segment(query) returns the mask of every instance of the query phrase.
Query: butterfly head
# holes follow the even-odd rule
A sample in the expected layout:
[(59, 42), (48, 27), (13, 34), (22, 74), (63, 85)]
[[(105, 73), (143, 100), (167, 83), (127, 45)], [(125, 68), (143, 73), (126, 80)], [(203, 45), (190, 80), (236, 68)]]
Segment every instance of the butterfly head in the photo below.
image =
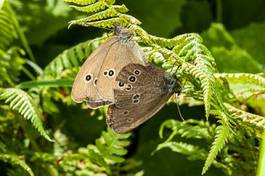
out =
[(164, 87), (165, 85), (165, 90), (166, 90), (171, 93), (171, 92), (175, 92), (175, 93), (179, 94), (181, 90), (181, 86), (179, 80), (175, 77), (170, 75), (166, 75), (165, 78), (165, 82)]
[(117, 24), (115, 25), (114, 26), (114, 33), (117, 37), (118, 35), (119, 40), (122, 41), (126, 42), (132, 38), (133, 37), (133, 33), (127, 29), (125, 29), (122, 25), (118, 24)]

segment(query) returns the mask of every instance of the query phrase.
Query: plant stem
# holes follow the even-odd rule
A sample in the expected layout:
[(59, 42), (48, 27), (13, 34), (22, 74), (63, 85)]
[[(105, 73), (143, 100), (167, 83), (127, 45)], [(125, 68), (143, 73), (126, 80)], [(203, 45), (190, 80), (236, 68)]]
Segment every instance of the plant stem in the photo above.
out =
[(22, 67), (22, 71), (32, 80), (35, 80), (35, 78), (33, 74), (28, 71), (25, 67)]

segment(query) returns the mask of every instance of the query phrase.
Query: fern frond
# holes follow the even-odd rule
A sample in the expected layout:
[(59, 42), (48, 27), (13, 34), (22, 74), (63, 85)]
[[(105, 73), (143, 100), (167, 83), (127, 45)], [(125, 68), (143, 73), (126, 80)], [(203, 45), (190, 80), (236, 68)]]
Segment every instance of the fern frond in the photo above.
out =
[(211, 126), (208, 122), (193, 120), (194, 119), (189, 119), (183, 122), (178, 121), (171, 119), (170, 120), (166, 120), (160, 127), (159, 134), (161, 138), (163, 137), (163, 133), (166, 127), (167, 128), (173, 131), (172, 132), (170, 136), (167, 140), (168, 141), (172, 140), (175, 135), (178, 135), (182, 137), (183, 138), (205, 139), (211, 139), (212, 134), (214, 130), (215, 126)]
[(87, 22), (95, 21), (99, 20), (104, 19), (115, 17), (117, 17), (121, 14), (119, 13), (125, 13), (129, 10), (124, 5), (120, 6), (116, 5), (116, 6), (114, 5), (108, 9), (97, 13), (88, 17), (83, 18), (78, 20), (74, 20), (70, 22), (70, 25), (77, 24), (87, 24)]
[(0, 100), (4, 100), (6, 104), (9, 104), (9, 107), (13, 110), (17, 111), (24, 119), (29, 120), (32, 124), (38, 131), (43, 137), (50, 141), (52, 141), (45, 130), (44, 129), (41, 119), (41, 114), (36, 103), (34, 101), (27, 93), (20, 89), (14, 88), (5, 88), (7, 89), (2, 89), (0, 93)]
[(244, 73), (216, 73), (215, 76), (217, 78), (223, 78), (227, 80), (229, 84), (229, 86), (231, 90), (235, 95), (237, 97), (241, 100), (243, 100), (243, 101), (249, 98), (265, 91), (265, 78), (261, 76), (256, 74)]
[(213, 143), (210, 151), (205, 162), (202, 172), (202, 175), (206, 173), (206, 172), (213, 163), (219, 151), (224, 147), (228, 140), (231, 135), (231, 131), (230, 127), (225, 125), (226, 124), (222, 124), (222, 125), (217, 126), (216, 131), (215, 139)]
[(258, 130), (263, 131), (265, 127), (265, 118), (262, 116), (261, 116), (244, 111), (233, 106), (227, 103), (225, 103), (225, 105), (230, 112), (233, 116), (234, 118), (239, 120), (245, 123), (250, 126), (251, 126), (255, 129), (260, 129)]
[(96, 145), (99, 152), (103, 155), (106, 160), (109, 160), (117, 163), (124, 162), (124, 158), (120, 157), (121, 156), (125, 155), (127, 152), (127, 150), (123, 148), (126, 147), (130, 144), (130, 142), (126, 140), (131, 134), (125, 134), (119, 135), (121, 134), (116, 134), (110, 129), (108, 129), (108, 132), (103, 132), (101, 138), (97, 139), (96, 141)]
[(96, 12), (100, 11), (105, 9), (108, 5), (105, 1), (100, 1), (96, 2), (92, 4), (85, 6), (77, 6), (73, 5), (69, 6), (71, 7), (78, 11), (83, 12), (89, 13)]
[(202, 40), (199, 34), (194, 33), (190, 33), (178, 35), (175, 37), (169, 39), (155, 36), (153, 35), (148, 34), (146, 31), (137, 25), (133, 25), (129, 27), (141, 38), (140, 41), (141, 42), (150, 45), (154, 45), (152, 46), (158, 45), (161, 47), (165, 47), (171, 49), (181, 45), (182, 46), (188, 42), (190, 40), (196, 38), (200, 40)]
[(7, 3), (9, 3), (8, 1), (4, 1), (3, 4), (2, 8), (0, 8), (0, 49), (6, 50), (13, 41), (13, 40), (18, 38), (18, 35), (15, 28), (14, 22), (12, 19), (9, 7)]
[(14, 47), (4, 51), (0, 49), (0, 78), (1, 76), (0, 82), (0, 86), (6, 86), (4, 87), (10, 86), (14, 86), (16, 81), (18, 81), (18, 77), (20, 73), (20, 72), (23, 68), (23, 64), (25, 63), (25, 60), (19, 56), (24, 53), (22, 52), (21, 54), (21, 50), (18, 48)]
[(10, 154), (1, 154), (0, 152), (0, 160), (1, 160), (7, 163), (11, 163), (10, 164), (15, 166), (15, 165), (19, 166), (25, 170), (23, 171), (26, 171), (30, 176), (34, 176), (34, 174), (32, 170), (26, 163), (23, 159), (23, 157), (19, 157), (18, 155)]
[[(131, 143), (128, 139), (130, 136), (130, 134), (118, 134), (114, 133), (111, 129), (107, 129), (109, 130), (103, 132), (100, 138), (96, 139), (95, 145), (90, 144), (86, 147), (79, 148), (78, 152), (74, 153), (62, 153), (57, 156), (60, 160), (60, 166), (63, 170), (73, 174), (73, 175), (77, 175), (77, 173), (82, 171), (91, 173), (88, 175), (95, 175), (99, 174), (106, 175), (111, 175), (116, 172), (118, 176), (121, 171), (121, 167), (126, 164), (127, 161), (123, 158), (127, 151), (126, 147)], [(47, 156), (41, 155), (35, 156), (35, 160), (47, 160), (47, 162), (53, 161), (52, 157)], [(79, 164), (83, 166), (80, 169)]]
[(63, 0), (67, 3), (72, 3), (78, 5), (87, 5), (95, 3), (97, 0)]
[(206, 158), (207, 156), (207, 152), (203, 149), (202, 149), (197, 146), (192, 145), (187, 143), (181, 142), (164, 142), (166, 143), (159, 144), (156, 149), (156, 151), (160, 150), (164, 148), (170, 148), (172, 151), (186, 155), (188, 155), (188, 159), (193, 160), (198, 160), (198, 159), (202, 160)]
[(214, 77), (209, 73), (205, 72), (198, 67), (197, 67), (194, 65), (188, 63), (184, 63), (182, 66), (183, 70), (190, 74), (196, 78), (197, 78), (200, 80), (202, 89), (203, 91), (203, 96), (204, 104), (205, 108), (206, 118), (209, 117), (212, 103), (212, 101), (214, 98), (214, 97), (213, 93), (216, 91), (214, 86), (215, 82)]
[(123, 26), (129, 26), (131, 24), (140, 24), (140, 21), (139, 21), (135, 18), (129, 15), (121, 14), (117, 17), (111, 18), (102, 20), (94, 21), (91, 22), (82, 20), (83, 19), (76, 21), (78, 22), (74, 21), (76, 20), (70, 21), (69, 26), (76, 24), (87, 27), (91, 26), (103, 28), (108, 28), (112, 29), (116, 24), (119, 24)]
[[(83, 26), (87, 27), (91, 26), (105, 28), (113, 28), (115, 24), (120, 24), (124, 26), (129, 26), (133, 24), (138, 25), (136, 24), (140, 24), (140, 21), (133, 17), (134, 16), (126, 15), (126, 13), (128, 10), (125, 5), (113, 5), (115, 1), (116, 0), (106, 0), (92, 1), (82, 2), (78, 0), (77, 1), (73, 0), (68, 0), (65, 2), (69, 2), (77, 5), (71, 5), (71, 7), (78, 11), (80, 11), (86, 13), (91, 14), (90, 16), (76, 20), (73, 20), (69, 22), (69, 27), (74, 24)], [(79, 5), (84, 5), (82, 6)]]
[(229, 80), (240, 82), (256, 84), (256, 86), (258, 86), (265, 87), (265, 78), (256, 74), (244, 73), (217, 73), (213, 75), (218, 78), (225, 78)]

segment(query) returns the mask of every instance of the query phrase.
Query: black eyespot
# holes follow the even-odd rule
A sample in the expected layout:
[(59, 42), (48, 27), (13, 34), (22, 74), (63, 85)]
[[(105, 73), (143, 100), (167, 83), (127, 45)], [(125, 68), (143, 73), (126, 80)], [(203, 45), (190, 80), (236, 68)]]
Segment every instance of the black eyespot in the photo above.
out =
[(129, 110), (128, 112), (127, 110), (123, 112), (124, 115), (128, 115), (129, 114)]
[(118, 85), (120, 86), (118, 87), (123, 87), (124, 85), (124, 83), (119, 81)]
[(136, 75), (140, 75), (141, 74), (140, 70), (136, 69), (134, 71), (135, 76)]
[(91, 75), (87, 75), (85, 79), (87, 80), (85, 81), (90, 81), (91, 79)]
[(141, 101), (138, 99), (136, 99), (132, 101), (134, 105), (135, 104), (137, 104)]
[(129, 76), (128, 80), (132, 83), (134, 83), (136, 81), (136, 77), (132, 75), (130, 76)]
[(108, 75), (108, 71), (107, 70), (102, 73), (106, 76)]
[(139, 99), (140, 97), (140, 95), (138, 94), (134, 94), (132, 97), (132, 99)]
[(114, 70), (109, 70), (108, 75), (109, 77), (110, 75), (110, 77), (114, 75)]
[(92, 80), (92, 75), (89, 73), (85, 76), (84, 81), (88, 83), (89, 82)]
[(126, 90), (129, 91), (132, 89), (132, 85), (131, 84), (127, 84)]

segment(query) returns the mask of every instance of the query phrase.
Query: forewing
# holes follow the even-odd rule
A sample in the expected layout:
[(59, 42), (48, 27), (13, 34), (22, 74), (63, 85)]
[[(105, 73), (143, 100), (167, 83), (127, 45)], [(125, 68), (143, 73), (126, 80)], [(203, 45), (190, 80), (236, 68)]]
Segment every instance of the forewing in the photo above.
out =
[(128, 41), (118, 40), (114, 47), (111, 48), (100, 70), (98, 77), (99, 77), (98, 84), (99, 86), (97, 87), (99, 95), (107, 99), (113, 99), (114, 96), (113, 91), (116, 85), (116, 81), (115, 80), (122, 68), (131, 63), (146, 65), (147, 61), (147, 60), (143, 52), (139, 46), (135, 41), (131, 40)]
[[(103, 97), (98, 94), (96, 87), (98, 86), (97, 81), (100, 68), (104, 61), (104, 60), (114, 44), (117, 42), (117, 38), (112, 38), (110, 39), (104, 43), (91, 54), (81, 67), (77, 75), (73, 84), (71, 95), (72, 98), (75, 102), (80, 103), (84, 101), (92, 108), (96, 108), (101, 105), (110, 104), (111, 100), (107, 100)], [(90, 81), (86, 81), (86, 76), (89, 77), (88, 75), (92, 76)]]

